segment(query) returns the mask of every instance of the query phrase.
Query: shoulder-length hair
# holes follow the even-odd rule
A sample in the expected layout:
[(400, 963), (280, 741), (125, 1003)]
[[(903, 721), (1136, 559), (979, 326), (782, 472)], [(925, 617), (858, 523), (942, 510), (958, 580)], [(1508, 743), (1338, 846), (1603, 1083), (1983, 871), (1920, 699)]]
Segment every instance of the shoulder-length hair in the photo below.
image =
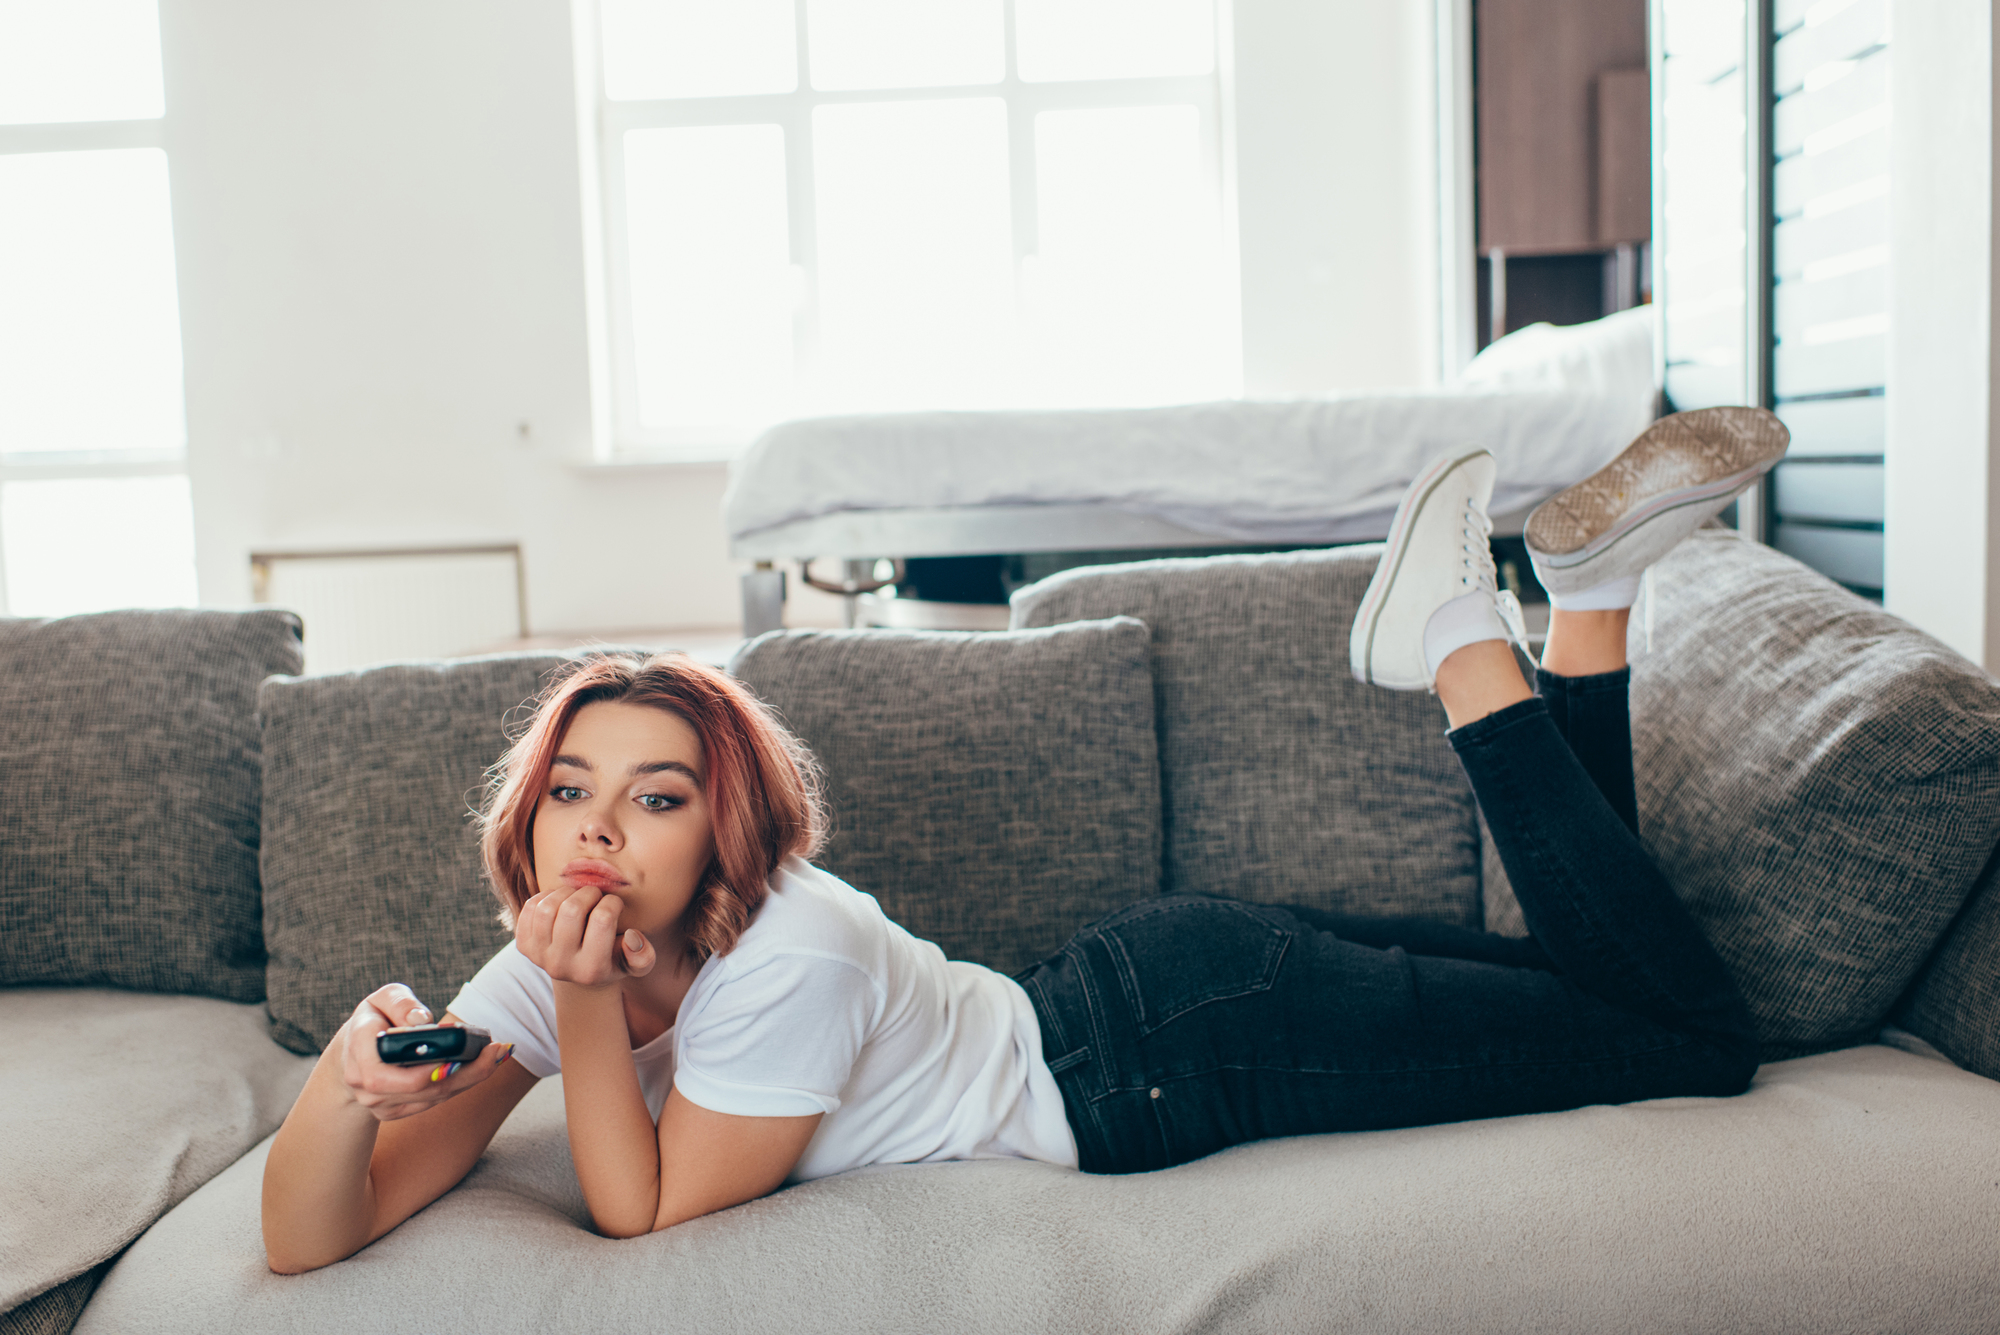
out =
[(501, 903), (500, 919), (511, 931), (515, 915), (537, 890), (532, 843), (536, 812), (555, 756), (574, 717), (586, 704), (612, 702), (653, 706), (679, 717), (696, 732), (701, 745), (704, 788), (712, 818), (714, 855), (682, 923), (692, 955), (698, 960), (729, 953), (766, 895), (770, 876), (785, 856), (811, 857), (820, 850), (826, 826), (817, 770), (808, 749), (741, 685), (725, 673), (677, 652), (652, 655), (596, 653), (579, 659), (545, 689), (533, 705), (533, 717), (491, 773), (490, 793), (480, 820), (482, 857), (490, 884)]

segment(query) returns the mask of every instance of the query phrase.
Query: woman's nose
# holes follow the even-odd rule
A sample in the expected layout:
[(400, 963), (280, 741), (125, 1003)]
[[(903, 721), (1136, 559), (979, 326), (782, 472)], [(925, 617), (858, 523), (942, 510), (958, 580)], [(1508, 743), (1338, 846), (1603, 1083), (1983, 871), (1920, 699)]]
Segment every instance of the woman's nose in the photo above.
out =
[(585, 819), (579, 831), (582, 841), (592, 846), (614, 850), (622, 845), (622, 835), (615, 822), (601, 812), (591, 812)]

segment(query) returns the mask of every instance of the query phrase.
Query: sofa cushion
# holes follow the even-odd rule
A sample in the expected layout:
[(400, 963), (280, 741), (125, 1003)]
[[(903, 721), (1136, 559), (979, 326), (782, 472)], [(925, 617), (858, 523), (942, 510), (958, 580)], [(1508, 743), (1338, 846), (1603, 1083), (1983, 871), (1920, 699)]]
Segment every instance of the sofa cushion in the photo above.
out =
[(266, 759), (262, 861), (268, 1002), (273, 1037), (296, 1052), (318, 1052), (366, 994), (389, 982), (405, 982), (433, 1008), (442, 1007), (486, 960), (511, 939), (497, 922), (498, 905), (483, 877), (473, 816), (483, 799), (485, 773), (507, 749), (507, 717), (536, 695), (561, 656), (530, 654), (388, 666), (343, 674), (270, 681), (260, 697)]
[[(1877, 1032), (1966, 899), (2000, 833), (2000, 684), (1932, 638), (1776, 551), (1712, 528), (1684, 544), (1655, 568), (1650, 650), (1643, 604), (1631, 631), (1634, 753), (1642, 838), (1743, 986), (1770, 1057), (1864, 1042)], [(1515, 912), (1504, 875), (1488, 879), (1488, 922), (1503, 929)], [(1967, 929), (1965, 959), (1992, 970), (1996, 958), (1976, 921)], [(1949, 968), (1928, 1003), (1932, 1014), (1962, 997), (1980, 1014)]]
[(954, 957), (1013, 972), (1055, 952), (1081, 925), (1159, 890), (1159, 790), (1146, 627), (1127, 618), (1025, 633), (777, 632), (750, 643), (730, 668), (801, 736), (821, 762), (834, 829), (820, 864), (877, 898), (889, 917)]
[(1471, 791), (1446, 741), (1444, 714), (1434, 697), (1363, 687), (1350, 676), (1347, 632), (1381, 550), (1375, 545), (1330, 551), (1148, 562), (1067, 571), (1015, 594), (1012, 624), (1031, 627), (1117, 615), (1137, 616), (1151, 627), (1165, 831), (1163, 888), (1350, 913), (1417, 916), (1467, 926), (1480, 922), (1478, 834)]
[(299, 622), (289, 612), (119, 611), (47, 620), (0, 619), (0, 763), (9, 796), (0, 813), (0, 984), (81, 984), (257, 1000), (264, 994), (257, 872), (260, 772), (255, 696), (263, 677), (300, 671)]
[(153, 1228), (113, 1267), (78, 1327), (79, 1334), (367, 1329), (387, 1333), (452, 1327), (485, 1332), (799, 1331), (932, 1332), (1305, 1330), (1375, 1334), (1495, 1330), (1570, 1333), (1989, 1329), (2000, 1304), (2000, 1268), (1992, 1264), (1993, 1183), (2000, 1178), (2000, 1085), (1933, 1059), (1875, 1046), (1765, 1067), (1748, 1095), (1724, 1100), (1686, 1098), (1434, 1127), (1263, 1142), (1154, 1174), (1102, 1178), (1019, 1160), (876, 1167), (835, 1176), (642, 1238), (611, 1243), (590, 1233), (567, 1148), (559, 1077), (531, 1090), (464, 1184), (352, 1259), (299, 1277), (266, 1270), (258, 1228), (262, 1149), (232, 1167)]
[(273, 1131), (300, 1090), (311, 1065), (269, 1042), (258, 1006), (203, 997), (155, 995), (91, 988), (15, 988), (0, 992), (0, 1143), (0, 1313), (71, 1282), (113, 1256), (174, 1205)]
[(2000, 851), (1996, 851), (1967, 903), (1938, 950), (1898, 1010), (1898, 1023), (1918, 1034), (1958, 1064), (2000, 1080)]

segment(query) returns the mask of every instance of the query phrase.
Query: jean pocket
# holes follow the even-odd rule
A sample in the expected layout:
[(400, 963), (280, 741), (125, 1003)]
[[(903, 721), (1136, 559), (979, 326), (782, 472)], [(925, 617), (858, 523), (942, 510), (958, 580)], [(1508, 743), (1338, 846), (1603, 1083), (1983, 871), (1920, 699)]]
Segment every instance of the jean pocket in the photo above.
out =
[(1252, 906), (1222, 899), (1193, 898), (1132, 908), (1098, 930), (1113, 962), (1142, 1037), (1205, 1004), (1267, 991), (1274, 985), (1290, 937)]

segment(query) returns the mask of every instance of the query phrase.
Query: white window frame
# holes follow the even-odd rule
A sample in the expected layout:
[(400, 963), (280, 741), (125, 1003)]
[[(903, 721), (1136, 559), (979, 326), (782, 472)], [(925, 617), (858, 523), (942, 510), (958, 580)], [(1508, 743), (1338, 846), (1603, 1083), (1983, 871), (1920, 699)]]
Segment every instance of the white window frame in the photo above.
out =
[(818, 106), (999, 97), (1007, 108), (1013, 248), (1018, 293), (1022, 266), (1038, 254), (1034, 118), (1046, 111), (1191, 105), (1197, 112), (1204, 176), (1211, 182), (1217, 214), (1225, 308), (1231, 327), (1223, 332), (1240, 374), (1241, 318), (1235, 213), (1233, 134), (1229, 119), (1231, 13), (1229, 0), (1213, 0), (1215, 66), (1204, 75), (1047, 82), (1022, 80), (1017, 71), (1015, 0), (1004, 0), (1006, 65), (1003, 79), (988, 84), (828, 91), (810, 86), (806, 0), (794, 0), (798, 87), (791, 93), (614, 101), (604, 94), (598, 0), (574, 0), (576, 55), (580, 100), (587, 267), (590, 271), (596, 458), (601, 463), (726, 461), (742, 451), (750, 439), (644, 427), (639, 419), (625, 218), (623, 137), (629, 130), (775, 124), (784, 130), (791, 257), (804, 294), (793, 325), (795, 381), (810, 382), (819, 354), (812, 117)]
[[(169, 448), (93, 451), (0, 451), (0, 485), (20, 481), (87, 479), (117, 479), (187, 475), (185, 414), (183, 410), (179, 446)], [(153, 148), (166, 152), (167, 137), (164, 116), (133, 120), (15, 124), (0, 124), (0, 155)], [(8, 614), (4, 544), (0, 544), (0, 615)]]

